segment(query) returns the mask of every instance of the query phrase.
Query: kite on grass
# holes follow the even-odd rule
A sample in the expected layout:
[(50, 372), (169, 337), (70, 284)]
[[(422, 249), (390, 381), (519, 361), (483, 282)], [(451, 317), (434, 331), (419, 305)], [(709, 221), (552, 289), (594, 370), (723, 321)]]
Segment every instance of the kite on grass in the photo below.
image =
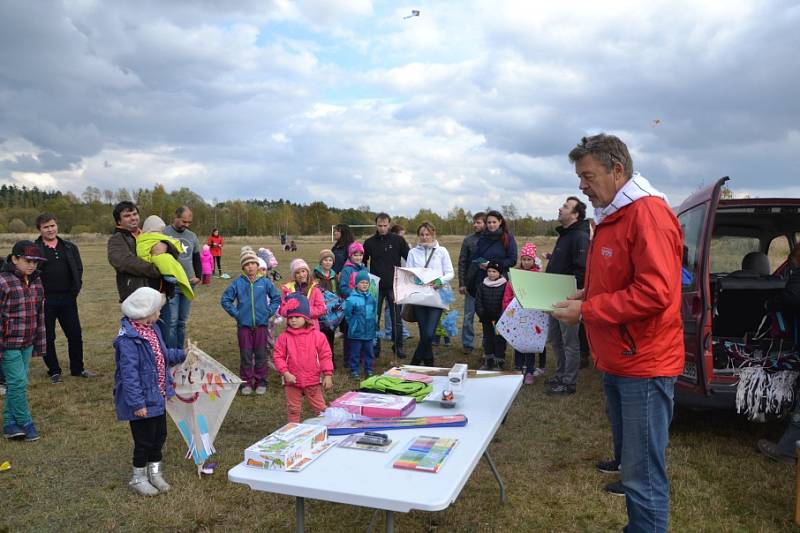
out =
[(197, 466), (199, 476), (208, 457), (216, 451), (213, 444), (221, 425), (242, 382), (240, 378), (200, 349), (194, 344), (188, 341), (186, 358), (183, 363), (172, 368), (172, 374), (175, 385), (175, 395), (167, 402), (166, 409), (189, 447), (185, 458), (192, 458)]

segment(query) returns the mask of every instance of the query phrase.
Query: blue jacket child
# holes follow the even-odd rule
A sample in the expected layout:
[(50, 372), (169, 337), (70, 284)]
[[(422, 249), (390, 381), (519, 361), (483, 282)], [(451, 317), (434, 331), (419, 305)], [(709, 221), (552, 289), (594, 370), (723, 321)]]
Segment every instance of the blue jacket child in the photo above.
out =
[(117, 419), (129, 421), (134, 442), (133, 457), (133, 475), (128, 484), (130, 489), (143, 496), (153, 496), (170, 490), (170, 486), (164, 479), (161, 465), (162, 457), (162, 448), (167, 436), (166, 413), (166, 402), (175, 394), (170, 367), (180, 363), (185, 359), (185, 352), (179, 348), (167, 348), (159, 328), (156, 323), (165, 301), (164, 295), (149, 287), (139, 287), (122, 302), (123, 317), (118, 335), (114, 342), (116, 367), (114, 393)]
[(247, 275), (243, 274), (230, 283), (223, 293), (220, 302), (224, 310), (231, 316), (237, 320), (238, 327), (246, 327), (267, 326), (269, 318), (277, 312), (281, 301), (281, 294), (267, 277), (259, 276), (252, 283)]
[[(377, 326), (377, 303), (373, 295), (368, 292), (363, 292), (355, 287), (345, 301), (344, 306), (345, 319), (348, 325), (347, 338), (359, 340), (373, 340), (376, 338)], [(357, 275), (355, 281), (357, 286), (359, 281), (369, 281), (369, 276), (367, 270), (360, 270)]]

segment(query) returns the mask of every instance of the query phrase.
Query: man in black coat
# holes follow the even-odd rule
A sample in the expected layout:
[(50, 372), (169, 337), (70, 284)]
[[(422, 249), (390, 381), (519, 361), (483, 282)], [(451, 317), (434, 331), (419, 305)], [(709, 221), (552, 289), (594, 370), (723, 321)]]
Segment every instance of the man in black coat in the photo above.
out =
[[(390, 318), (392, 322), (393, 350), (399, 358), (405, 357), (403, 350), (403, 336), (399, 308), (395, 303), (393, 290), (394, 268), (400, 266), (402, 260), (407, 258), (409, 250), (408, 244), (402, 236), (389, 232), (391, 219), (387, 213), (380, 213), (375, 217), (376, 233), (364, 241), (364, 263), (369, 265), (370, 272), (380, 278), (379, 291), (377, 306), (378, 325), (382, 314), (384, 300), (386, 301), (390, 312)], [(376, 358), (380, 352), (380, 341), (374, 351)]]
[(45, 292), (45, 310), (46, 350), (44, 360), (52, 384), (62, 383), (62, 370), (58, 361), (55, 344), (57, 319), (67, 339), (71, 376), (87, 378), (96, 376), (84, 368), (82, 332), (77, 305), (77, 298), (82, 286), (83, 267), (78, 247), (73, 243), (58, 237), (58, 225), (54, 214), (44, 213), (38, 216), (35, 222), (40, 235), (35, 242), (46, 261), (40, 263), (41, 278)]
[[(585, 266), (589, 243), (589, 224), (585, 217), (586, 205), (576, 197), (572, 196), (567, 198), (559, 211), (558, 219), (561, 225), (556, 229), (559, 235), (545, 272), (551, 273), (575, 275), (578, 290), (584, 287)], [(556, 357), (557, 366), (555, 376), (545, 382), (552, 386), (546, 393), (552, 395), (567, 395), (575, 393), (580, 360), (580, 347), (579, 324), (569, 325), (558, 321), (551, 316), (549, 328), (549, 341)]]
[(121, 201), (114, 207), (113, 214), (116, 226), (114, 232), (108, 241), (107, 250), (108, 263), (116, 270), (116, 282), (120, 303), (140, 287), (149, 287), (159, 290), (175, 286), (171, 284), (162, 287), (160, 272), (154, 265), (138, 257), (136, 250), (136, 238), (141, 232), (139, 225), (140, 220), (138, 208), (132, 201)]

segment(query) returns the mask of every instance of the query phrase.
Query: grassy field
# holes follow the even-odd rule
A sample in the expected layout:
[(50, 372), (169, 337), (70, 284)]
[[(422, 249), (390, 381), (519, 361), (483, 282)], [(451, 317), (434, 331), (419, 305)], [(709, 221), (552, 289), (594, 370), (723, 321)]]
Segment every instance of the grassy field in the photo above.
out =
[[(100, 375), (92, 381), (66, 377), (63, 386), (50, 385), (42, 360), (32, 361), (30, 393), (33, 415), (43, 439), (34, 443), (0, 441), (0, 462), (10, 460), (13, 469), (0, 474), (0, 530), (67, 531), (211, 531), (232, 530), (291, 531), (294, 525), (294, 499), (260, 492), (227, 481), (226, 471), (241, 460), (243, 449), (285, 422), (284, 396), (273, 372), (266, 397), (237, 397), (216, 441), (220, 466), (215, 475), (198, 481), (193, 463), (183, 459), (185, 445), (170, 420), (165, 454), (166, 476), (174, 491), (154, 499), (139, 498), (127, 490), (132, 442), (127, 424), (115, 420), (112, 398), (114, 363), (112, 341), (118, 329), (119, 309), (113, 271), (106, 261), (105, 237), (79, 239), (86, 270), (80, 301), (87, 367)], [(599, 374), (591, 368), (580, 371), (577, 395), (565, 398), (547, 398), (542, 381), (523, 387), (490, 449), (508, 489), (508, 504), (500, 506), (497, 485), (487, 465), (481, 461), (456, 502), (446, 511), (435, 513), (414, 512), (395, 516), (398, 532), (451, 531), (618, 531), (626, 522), (624, 498), (606, 495), (601, 488), (614, 478), (596, 472), (593, 463), (610, 457), (611, 448)], [(771, 462), (755, 453), (755, 442), (760, 437), (778, 438), (784, 424), (758, 425), (731, 413), (678, 411), (673, 423), (668, 458), (672, 489), (671, 523), (673, 531), (792, 531), (794, 469)], [(192, 311), (188, 335), (232, 370), (239, 370), (235, 325), (219, 306), (219, 297), (227, 282), (215, 279), (210, 287), (200, 287)], [(307, 502), (307, 531), (344, 532), (365, 530), (372, 514), (371, 510), (317, 501)], [(238, 244), (277, 247), (274, 240), (253, 238), (229, 243), (223, 264), (233, 276), (238, 270)], [(435, 362), (444, 367), (463, 360), (458, 339), (452, 348), (438, 348)], [(327, 242), (302, 239), (298, 255), (314, 264), (320, 248), (329, 247)], [(338, 369), (330, 399), (347, 390), (352, 382)], [(59, 331), (58, 348), (62, 367), (68, 364), (65, 341)], [(443, 241), (455, 260), (461, 239), (451, 238)], [(552, 248), (553, 239), (535, 239), (542, 252)], [(286, 273), (290, 256), (279, 252), (280, 271)], [(418, 336), (413, 324), (407, 351), (412, 352)], [(377, 362), (378, 370), (388, 366), (386, 356)], [(10, 250), (10, 242), (0, 240), (0, 250)], [(473, 368), (478, 362), (478, 351), (468, 361)], [(550, 357), (548, 376), (555, 363)], [(340, 361), (341, 345), (334, 354)]]

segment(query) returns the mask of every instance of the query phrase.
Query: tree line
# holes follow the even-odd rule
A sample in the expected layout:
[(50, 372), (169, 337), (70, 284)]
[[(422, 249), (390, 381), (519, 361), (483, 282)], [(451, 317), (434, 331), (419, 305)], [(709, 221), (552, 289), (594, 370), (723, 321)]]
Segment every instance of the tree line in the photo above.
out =
[[(125, 200), (135, 201), (143, 218), (154, 213), (169, 223), (177, 206), (187, 205), (193, 210), (193, 230), (200, 235), (208, 235), (215, 226), (225, 236), (268, 235), (328, 235), (332, 224), (373, 225), (376, 213), (367, 205), (343, 209), (330, 206), (321, 201), (302, 204), (282, 199), (275, 200), (265, 199), (235, 200), (207, 203), (202, 197), (185, 187), (169, 192), (158, 183), (151, 189), (134, 189), (103, 190), (89, 186), (79, 197), (71, 192), (50, 191), (4, 184), (0, 189), (0, 233), (20, 233), (35, 232), (34, 220), (40, 212), (52, 212), (58, 220), (60, 231), (64, 233), (110, 233), (114, 227), (112, 208), (115, 203)], [(472, 229), (472, 212), (456, 206), (444, 215), (422, 208), (413, 218), (393, 216), (393, 222), (401, 225), (411, 232), (423, 221), (431, 221), (436, 227), (439, 234), (467, 235)], [(517, 207), (512, 204), (494, 207), (507, 219), (512, 232), (522, 235), (554, 235), (557, 221), (520, 214)], [(373, 230), (354, 231), (357, 236), (369, 234)]]

